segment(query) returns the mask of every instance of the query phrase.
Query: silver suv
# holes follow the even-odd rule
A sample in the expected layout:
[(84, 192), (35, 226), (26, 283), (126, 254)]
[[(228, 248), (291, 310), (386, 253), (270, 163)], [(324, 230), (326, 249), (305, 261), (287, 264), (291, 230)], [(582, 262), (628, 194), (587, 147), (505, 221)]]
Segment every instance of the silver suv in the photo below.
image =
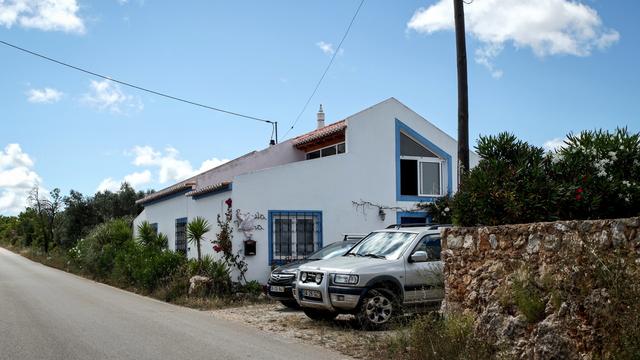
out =
[(440, 232), (444, 225), (400, 226), (394, 225), (386, 229), (373, 232), (359, 242), (343, 256), (302, 265), (298, 271), (295, 294), (296, 299), (308, 317), (315, 320), (330, 320), (342, 313), (354, 314), (361, 327), (368, 329), (378, 329), (387, 326), (392, 318), (400, 314), (407, 305), (439, 305), (444, 296), (443, 277), (443, 264), (440, 258)]

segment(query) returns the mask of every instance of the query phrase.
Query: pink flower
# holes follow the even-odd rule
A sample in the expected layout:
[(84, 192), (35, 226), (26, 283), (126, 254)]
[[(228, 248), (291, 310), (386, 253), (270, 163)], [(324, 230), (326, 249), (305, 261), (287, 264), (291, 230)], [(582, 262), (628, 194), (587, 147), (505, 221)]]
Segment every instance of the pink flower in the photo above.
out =
[(228, 207), (232, 207), (232, 200), (233, 199), (229, 198), (225, 201), (225, 203)]
[(217, 253), (219, 253), (222, 249), (219, 245), (215, 244), (213, 247), (213, 250)]

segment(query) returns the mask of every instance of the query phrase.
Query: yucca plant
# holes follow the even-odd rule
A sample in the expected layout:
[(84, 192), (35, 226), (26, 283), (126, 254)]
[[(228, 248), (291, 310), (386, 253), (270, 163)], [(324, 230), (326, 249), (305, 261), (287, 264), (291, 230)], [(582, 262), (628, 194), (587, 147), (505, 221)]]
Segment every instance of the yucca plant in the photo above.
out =
[(190, 243), (196, 245), (197, 249), (197, 253), (198, 261), (202, 260), (201, 259), (201, 242), (204, 238), (204, 234), (205, 234), (211, 230), (210, 225), (206, 219), (202, 217), (195, 217), (187, 226), (187, 238)]

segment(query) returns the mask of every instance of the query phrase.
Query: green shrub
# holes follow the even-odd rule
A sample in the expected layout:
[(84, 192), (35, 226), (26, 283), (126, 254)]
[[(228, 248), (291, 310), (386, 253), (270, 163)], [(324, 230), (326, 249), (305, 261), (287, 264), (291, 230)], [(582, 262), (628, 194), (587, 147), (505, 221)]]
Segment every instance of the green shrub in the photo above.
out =
[(86, 238), (80, 240), (69, 252), (69, 257), (72, 262), (86, 273), (100, 279), (104, 279), (109, 278), (113, 269), (118, 251), (127, 243), (131, 241), (132, 233), (130, 224), (127, 219), (115, 219), (99, 225), (92, 229)]
[(144, 221), (138, 225), (137, 229), (138, 235), (137, 239), (143, 246), (159, 249), (167, 249), (168, 245), (168, 240), (167, 236), (161, 233), (157, 233), (155, 229), (151, 225), (148, 221)]
[(543, 149), (519, 140), (512, 134), (502, 133), (496, 136), (480, 137), (476, 150), (482, 159), (477, 166), (467, 173), (453, 202), (453, 215), (454, 223), (464, 226), (505, 224), (542, 221), (549, 218), (549, 211), (552, 207), (554, 196), (553, 190), (548, 183), (548, 175), (550, 162)]
[(385, 354), (387, 358), (440, 360), (451, 359), (480, 360), (491, 358), (493, 350), (486, 342), (482, 341), (474, 336), (474, 321), (472, 317), (456, 313), (451, 313), (443, 317), (437, 313), (430, 313), (419, 317), (414, 321), (408, 332), (401, 332), (389, 340), (382, 350), (389, 352)]
[(455, 224), (464, 226), (509, 224), (561, 220), (617, 218), (636, 216), (640, 213), (640, 134), (631, 134), (625, 129), (618, 129), (612, 133), (605, 131), (585, 131), (577, 135), (568, 135), (565, 146), (555, 152), (545, 154), (543, 149), (519, 140), (513, 135), (504, 132), (496, 136), (481, 137), (477, 146), (477, 150), (482, 159), (477, 166), (467, 173), (453, 201), (453, 220)]
[(553, 160), (552, 181), (559, 195), (557, 208), (559, 217), (563, 219), (587, 219), (632, 217), (640, 214), (640, 134), (631, 134), (625, 129), (618, 129), (612, 133), (604, 131), (584, 131), (577, 135), (568, 135), (565, 146), (552, 154)]
[(199, 275), (209, 277), (212, 281), (213, 285), (209, 293), (203, 295), (215, 295), (220, 296), (231, 293), (231, 270), (227, 264), (223, 261), (217, 261), (209, 255), (205, 255), (200, 261), (194, 259), (190, 260), (187, 265), (189, 276)]
[(425, 203), (418, 203), (417, 207), (426, 211), (431, 218), (431, 222), (438, 224), (452, 224), (452, 199), (449, 195), (438, 198), (435, 202)]
[(516, 272), (511, 288), (511, 293), (514, 304), (517, 308), (525, 317), (529, 323), (535, 323), (544, 320), (546, 303), (543, 298), (544, 294), (542, 290), (537, 286), (530, 272), (526, 268), (522, 268)]
[(154, 291), (157, 287), (167, 284), (183, 265), (185, 262), (184, 255), (166, 250), (162, 250), (155, 248), (150, 248), (136, 242), (130, 241), (124, 245), (118, 253), (115, 262), (115, 267), (113, 273), (113, 279), (119, 283), (126, 286), (134, 286), (148, 292)]
[(242, 285), (241, 292), (243, 292), (253, 296), (257, 296), (261, 294), (263, 291), (263, 287), (258, 281), (254, 280), (250, 281), (249, 280), (246, 284)]

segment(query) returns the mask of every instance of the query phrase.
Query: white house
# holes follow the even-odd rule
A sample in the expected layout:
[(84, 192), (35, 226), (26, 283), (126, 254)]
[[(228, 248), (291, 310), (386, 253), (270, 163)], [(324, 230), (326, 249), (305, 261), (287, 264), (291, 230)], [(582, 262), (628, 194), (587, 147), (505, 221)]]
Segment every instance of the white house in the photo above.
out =
[[(189, 257), (195, 257), (196, 249), (186, 243), (186, 223), (198, 215), (206, 218), (213, 225), (203, 245), (203, 254), (215, 254), (210, 242), (218, 231), (216, 217), (226, 211), (226, 201), (231, 198), (234, 215), (234, 252), (245, 250), (245, 240), (255, 240), (255, 255), (246, 256), (248, 267), (247, 278), (266, 282), (272, 264), (304, 256), (325, 245), (340, 240), (348, 233), (367, 233), (394, 223), (429, 222), (425, 212), (416, 211), (416, 203), (432, 201), (438, 197), (455, 192), (457, 187), (457, 144), (454, 139), (394, 98), (390, 98), (340, 121), (325, 126), (322, 106), (318, 115), (318, 129), (262, 150), (255, 151), (138, 200), (144, 205), (144, 210), (135, 220), (135, 226), (146, 220), (169, 237), (169, 249), (186, 252)], [(478, 163), (478, 156), (470, 152), (471, 167)]]

